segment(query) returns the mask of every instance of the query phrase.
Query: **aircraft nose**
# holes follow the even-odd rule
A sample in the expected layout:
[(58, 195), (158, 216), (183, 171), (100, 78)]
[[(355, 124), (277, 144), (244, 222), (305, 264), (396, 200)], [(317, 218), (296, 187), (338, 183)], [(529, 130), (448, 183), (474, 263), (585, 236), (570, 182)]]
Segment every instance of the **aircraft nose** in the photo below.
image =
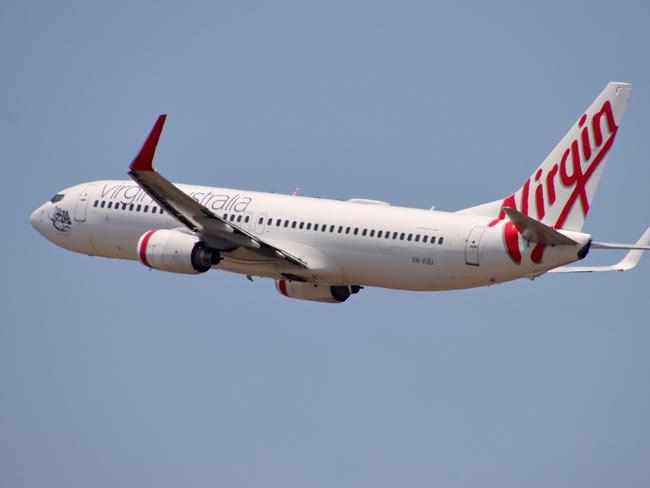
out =
[(42, 228), (45, 216), (44, 215), (44, 210), (42, 205), (35, 210), (31, 213), (30, 218), (31, 225), (40, 233), (43, 234)]

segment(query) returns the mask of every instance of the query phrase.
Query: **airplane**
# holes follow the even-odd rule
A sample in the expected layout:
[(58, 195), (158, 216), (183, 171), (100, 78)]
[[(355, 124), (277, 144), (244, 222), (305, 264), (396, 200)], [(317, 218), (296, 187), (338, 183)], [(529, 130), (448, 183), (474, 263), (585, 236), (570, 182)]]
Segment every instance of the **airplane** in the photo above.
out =
[[(128, 171), (131, 180), (107, 180), (87, 182), (64, 189), (34, 211), (29, 219), (35, 229), (57, 246), (83, 254), (138, 261), (147, 267), (172, 273), (199, 274), (215, 269), (275, 280), (276, 288), (285, 297), (328, 303), (341, 303), (367, 286), (416, 291), (437, 291), (487, 286), (522, 278), (533, 279), (547, 273), (625, 271), (636, 267), (643, 251), (650, 249), (650, 227), (635, 244), (599, 243), (582, 230), (611, 148), (615, 140), (632, 86), (626, 83), (610, 82), (521, 187), (505, 198), (452, 212), (398, 207), (382, 201), (356, 198), (344, 201), (288, 195), (171, 183), (153, 167), (153, 158), (167, 115), (160, 115)], [(585, 258), (591, 249), (622, 249), (630, 251), (620, 262), (607, 266), (569, 266)]]

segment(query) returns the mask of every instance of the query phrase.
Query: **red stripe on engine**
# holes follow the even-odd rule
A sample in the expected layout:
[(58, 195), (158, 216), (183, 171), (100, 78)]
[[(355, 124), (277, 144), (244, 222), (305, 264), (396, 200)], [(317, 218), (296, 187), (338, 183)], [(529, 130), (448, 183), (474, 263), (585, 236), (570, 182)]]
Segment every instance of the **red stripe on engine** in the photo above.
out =
[(146, 266), (152, 268), (148, 261), (146, 255), (147, 246), (151, 236), (157, 231), (153, 230), (145, 234), (142, 240), (139, 251), (139, 257), (142, 263)]
[(279, 289), (283, 296), (289, 297), (286, 287), (286, 280), (282, 279), (278, 281), (278, 283)]

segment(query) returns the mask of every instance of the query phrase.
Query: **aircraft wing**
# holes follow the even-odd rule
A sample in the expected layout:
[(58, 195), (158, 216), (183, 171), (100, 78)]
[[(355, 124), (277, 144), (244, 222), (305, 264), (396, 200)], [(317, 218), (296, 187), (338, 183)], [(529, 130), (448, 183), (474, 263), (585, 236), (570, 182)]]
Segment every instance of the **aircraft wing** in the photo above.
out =
[(308, 269), (306, 263), (296, 256), (268, 243), (256, 236), (232, 223), (226, 221), (186, 194), (156, 171), (153, 167), (153, 158), (167, 115), (160, 115), (142, 148), (131, 164), (129, 174), (148, 195), (170, 214), (189, 229), (203, 236), (208, 241), (227, 243), (234, 247), (244, 247), (265, 257), (278, 258), (304, 269)]

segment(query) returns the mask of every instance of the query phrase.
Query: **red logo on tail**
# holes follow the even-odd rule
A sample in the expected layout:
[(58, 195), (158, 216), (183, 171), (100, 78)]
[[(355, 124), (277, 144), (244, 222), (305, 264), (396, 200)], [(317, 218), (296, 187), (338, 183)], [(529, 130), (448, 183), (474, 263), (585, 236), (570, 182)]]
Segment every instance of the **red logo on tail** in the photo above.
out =
[[(613, 145), (618, 128), (615, 121), (610, 101), (606, 101), (598, 112), (592, 116), (590, 127), (585, 125), (588, 116), (584, 113), (577, 124), (581, 130), (579, 138), (571, 142), (564, 152), (559, 163), (554, 164), (544, 173), (544, 168), (539, 168), (535, 174), (525, 182), (521, 190), (521, 200), (517, 208), (516, 193), (504, 199), (502, 206), (516, 209), (525, 215), (529, 215), (529, 202), (531, 179), (535, 185), (534, 202), (537, 220), (543, 221), (548, 209), (555, 208), (556, 200), (558, 205), (563, 205), (561, 212), (552, 227), (558, 229), (562, 228), (576, 203), (579, 199), (584, 218), (589, 210), (589, 202), (587, 192), (587, 183)], [(519, 241), (519, 233), (512, 222), (506, 222), (503, 228), (506, 252), (516, 264), (520, 264), (522, 257)], [(538, 243), (531, 253), (531, 260), (536, 263), (541, 263), (545, 246)], [(556, 184), (558, 180), (561, 186), (572, 190), (567, 200), (557, 201)], [(497, 218), (488, 225), (492, 227), (507, 217), (503, 209)], [(609, 135), (607, 139), (603, 139), (602, 121), (604, 117)]]

